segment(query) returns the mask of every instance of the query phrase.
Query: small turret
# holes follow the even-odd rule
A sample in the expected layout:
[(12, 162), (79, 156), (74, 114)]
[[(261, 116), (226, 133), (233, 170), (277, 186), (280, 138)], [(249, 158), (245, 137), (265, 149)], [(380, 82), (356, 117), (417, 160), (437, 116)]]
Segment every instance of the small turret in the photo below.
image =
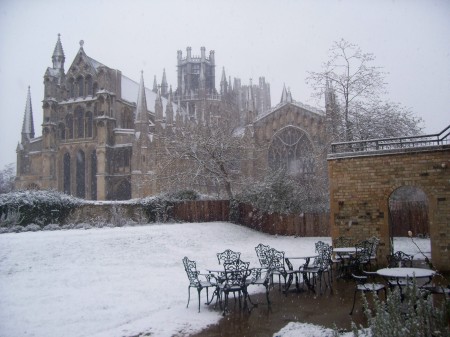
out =
[(53, 68), (54, 69), (59, 69), (64, 71), (64, 67), (65, 57), (62, 45), (60, 38), (60, 34), (58, 34), (58, 39), (52, 56)]
[(32, 110), (31, 97), (30, 88), (28, 85), (28, 91), (25, 110), (24, 113), (23, 123), (22, 130), (22, 144), (30, 141), (30, 139), (34, 138), (35, 134), (34, 129), (33, 114)]

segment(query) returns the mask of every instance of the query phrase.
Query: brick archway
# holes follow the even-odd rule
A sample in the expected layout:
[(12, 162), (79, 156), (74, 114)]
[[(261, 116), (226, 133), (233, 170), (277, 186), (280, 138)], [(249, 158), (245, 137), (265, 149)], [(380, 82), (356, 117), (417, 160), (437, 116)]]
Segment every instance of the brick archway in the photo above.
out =
[(381, 239), (378, 260), (385, 264), (386, 256), (390, 251), (389, 228), (389, 197), (398, 188), (402, 186), (417, 186), (425, 192), (428, 198), (431, 247), (431, 257), (433, 265), (441, 271), (450, 271), (450, 190), (449, 186), (450, 176), (450, 144), (431, 147), (421, 148), (406, 151), (359, 153), (350, 153), (340, 156), (329, 156), (328, 165), (330, 184), (330, 214), (331, 232), (333, 239), (339, 236), (350, 236), (357, 240), (363, 240), (375, 235)]

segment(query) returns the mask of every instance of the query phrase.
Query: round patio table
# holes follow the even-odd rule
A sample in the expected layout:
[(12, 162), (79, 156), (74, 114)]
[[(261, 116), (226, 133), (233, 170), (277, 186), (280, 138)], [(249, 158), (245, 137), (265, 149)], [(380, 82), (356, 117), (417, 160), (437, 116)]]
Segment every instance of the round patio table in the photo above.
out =
[(421, 268), (401, 268), (398, 267), (394, 268), (385, 268), (377, 270), (377, 274), (384, 277), (395, 278), (413, 278), (411, 277), (420, 278), (431, 278), (436, 273), (434, 270)]

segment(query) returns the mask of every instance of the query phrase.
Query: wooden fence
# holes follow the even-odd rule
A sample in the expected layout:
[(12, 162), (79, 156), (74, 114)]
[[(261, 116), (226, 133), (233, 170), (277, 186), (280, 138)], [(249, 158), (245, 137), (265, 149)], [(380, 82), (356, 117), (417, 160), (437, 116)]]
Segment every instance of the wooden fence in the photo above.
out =
[(239, 204), (239, 224), (243, 225), (256, 230), (271, 234), (284, 235), (294, 235), (307, 237), (322, 236), (330, 236), (329, 212), (317, 213), (290, 214), (290, 215), (274, 213), (270, 214), (261, 212), (249, 205), (245, 204)]
[(392, 236), (397, 237), (403, 237), (408, 236), (408, 231), (412, 231), (414, 236), (421, 235), (425, 236), (429, 235), (429, 229), (428, 206), (426, 202), (416, 201), (410, 201), (404, 202), (397, 201), (393, 202), (390, 202), (390, 219), (392, 230)]
[[(270, 214), (261, 212), (249, 205), (245, 204), (239, 204), (238, 211), (237, 223), (244, 226), (263, 232), (270, 234), (285, 235), (310, 236), (330, 236), (329, 213), (311, 213), (287, 215), (274, 213)], [(229, 221), (230, 217), (230, 209), (228, 200), (202, 200), (200, 201), (186, 201), (175, 204), (171, 212), (174, 219), (189, 222), (224, 221)]]
[(220, 221), (229, 221), (229, 216), (230, 212), (228, 200), (200, 200), (198, 201), (186, 201), (175, 203), (171, 211), (171, 215), (177, 220), (188, 222), (197, 222)]

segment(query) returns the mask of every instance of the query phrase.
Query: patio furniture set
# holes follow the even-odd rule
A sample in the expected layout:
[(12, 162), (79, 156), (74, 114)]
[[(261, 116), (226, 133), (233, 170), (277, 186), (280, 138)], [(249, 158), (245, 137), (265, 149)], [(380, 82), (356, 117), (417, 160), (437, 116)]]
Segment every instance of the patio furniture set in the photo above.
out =
[[(211, 304), (215, 297), (215, 307), (218, 303), (224, 315), (229, 311), (229, 297), (231, 293), (239, 303), (239, 308), (250, 310), (249, 304), (255, 306), (247, 290), (251, 286), (256, 285), (265, 287), (267, 303), (270, 309), (271, 304), (269, 292), (274, 285), (274, 278), (278, 277), (279, 290), (287, 295), (294, 280), (296, 291), (310, 291), (316, 293), (317, 287), (322, 295), (322, 286), (332, 289), (333, 273), (333, 266), (339, 278), (356, 281), (352, 308), (349, 315), (353, 314), (357, 292), (374, 292), (378, 293), (383, 290), (386, 297), (386, 286), (403, 288), (410, 285), (413, 278), (428, 279), (419, 286), (430, 291), (438, 288), (428, 286), (435, 273), (432, 269), (412, 268), (412, 257), (402, 252), (397, 252), (388, 256), (389, 268), (385, 268), (374, 271), (369, 271), (372, 267), (377, 266), (376, 255), (379, 240), (375, 237), (354, 245), (347, 239), (341, 238), (335, 240), (334, 247), (321, 241), (315, 243), (315, 255), (307, 256), (285, 256), (284, 252), (260, 243), (255, 249), (260, 265), (256, 267), (250, 267), (250, 263), (242, 261), (240, 253), (228, 249), (221, 253), (217, 253), (218, 266), (210, 269), (206, 269), (207, 273), (200, 273), (195, 262), (186, 257), (183, 258), (184, 267), (189, 279), (187, 308), (190, 301), (190, 288), (196, 288), (198, 293), (198, 309), (200, 313), (200, 295), (202, 290), (206, 288), (207, 300), (206, 305)], [(374, 282), (370, 280), (377, 276), (382, 278), (387, 282)], [(293, 267), (292, 260), (302, 260), (298, 268)], [(441, 293), (449, 293), (450, 289), (441, 287)], [(209, 300), (209, 287), (214, 291)]]

